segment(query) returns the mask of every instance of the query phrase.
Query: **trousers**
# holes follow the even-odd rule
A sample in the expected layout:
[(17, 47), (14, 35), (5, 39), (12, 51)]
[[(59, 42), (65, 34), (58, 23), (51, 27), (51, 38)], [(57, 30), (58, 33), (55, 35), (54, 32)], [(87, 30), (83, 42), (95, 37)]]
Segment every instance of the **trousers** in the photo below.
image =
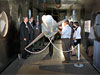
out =
[[(63, 38), (62, 41), (62, 47), (63, 51), (69, 51), (70, 47), (70, 39), (67, 38)], [(63, 52), (66, 62), (67, 61), (71, 60), (70, 59), (70, 52)]]

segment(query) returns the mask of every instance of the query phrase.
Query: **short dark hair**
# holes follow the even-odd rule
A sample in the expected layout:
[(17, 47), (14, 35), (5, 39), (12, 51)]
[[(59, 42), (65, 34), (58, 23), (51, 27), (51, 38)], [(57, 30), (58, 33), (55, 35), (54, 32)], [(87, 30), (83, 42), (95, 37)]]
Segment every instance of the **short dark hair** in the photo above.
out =
[(27, 16), (24, 16), (23, 19), (28, 18)]
[(73, 24), (73, 21), (71, 21), (69, 22)]
[(64, 21), (68, 24), (69, 24), (69, 20)]
[(79, 23), (78, 22), (74, 22), (75, 25), (78, 26), (79, 26)]
[(29, 19), (33, 18), (34, 20), (34, 17), (32, 15)]

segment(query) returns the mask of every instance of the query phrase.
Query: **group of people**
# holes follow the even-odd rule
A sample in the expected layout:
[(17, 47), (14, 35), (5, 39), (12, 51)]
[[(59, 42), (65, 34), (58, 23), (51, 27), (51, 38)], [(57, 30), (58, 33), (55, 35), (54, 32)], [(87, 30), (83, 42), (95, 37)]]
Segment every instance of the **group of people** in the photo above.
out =
[[(32, 17), (28, 19), (28, 17), (24, 17), (23, 19), (25, 20), (21, 23), (20, 28), (20, 42), (21, 56), (24, 60), (25, 59), (29, 56), (30, 56), (30, 52), (29, 54), (24, 48), (41, 33), (41, 29), (40, 25), (38, 21), (35, 23), (34, 18)], [(81, 42), (81, 27), (80, 27), (78, 22), (74, 22), (74, 25), (73, 22), (68, 23), (70, 22), (67, 20), (63, 22), (61, 26), (59, 26), (59, 28), (58, 32), (61, 34), (62, 44), (63, 51), (69, 51), (72, 45), (76, 46), (77, 44)], [(70, 60), (70, 54), (71, 56), (70, 52), (64, 52), (65, 61), (62, 62), (69, 62)], [(27, 49), (31, 51), (32, 51), (33, 46), (31, 46)], [(52, 56), (53, 51), (52, 53), (51, 51), (50, 55)], [(37, 46), (39, 45), (37, 44), (36, 44)], [(74, 41), (74, 45), (73, 43)]]
[(64, 63), (68, 63), (70, 60), (71, 52), (70, 51), (69, 51), (71, 47), (72, 45), (75, 46), (81, 42), (81, 27), (80, 27), (78, 22), (74, 22), (74, 24), (71, 20), (70, 24), (68, 20), (65, 20), (67, 21), (63, 21), (65, 22), (61, 24), (63, 25), (59, 26), (59, 30), (58, 31), (61, 35), (62, 43), (62, 47), (63, 51), (68, 51), (70, 52), (63, 52), (65, 59), (63, 62)]
[[(28, 17), (24, 17), (23, 19), (24, 19), (20, 26), (20, 42), (21, 56), (24, 60), (25, 59), (29, 56), (30, 56), (30, 52), (29, 54), (27, 51), (26, 52), (24, 48), (31, 42), (33, 41), (31, 40), (34, 40), (41, 32), (40, 26), (38, 20), (35, 24), (35, 21), (33, 17), (32, 17), (28, 19)], [(32, 46), (27, 49), (31, 51), (32, 51)]]

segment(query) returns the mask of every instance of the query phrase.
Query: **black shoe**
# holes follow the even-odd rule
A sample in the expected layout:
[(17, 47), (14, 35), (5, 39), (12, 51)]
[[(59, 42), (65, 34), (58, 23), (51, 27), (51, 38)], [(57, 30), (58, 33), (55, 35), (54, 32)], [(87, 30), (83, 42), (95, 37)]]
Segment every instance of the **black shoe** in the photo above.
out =
[(62, 61), (62, 63), (67, 63), (67, 61)]
[(27, 59), (27, 57), (22, 57), (22, 59)]
[(62, 61), (62, 63), (69, 63), (69, 61)]
[(66, 61), (66, 63), (69, 63), (69, 61)]
[(28, 58), (30, 55), (27, 55)]

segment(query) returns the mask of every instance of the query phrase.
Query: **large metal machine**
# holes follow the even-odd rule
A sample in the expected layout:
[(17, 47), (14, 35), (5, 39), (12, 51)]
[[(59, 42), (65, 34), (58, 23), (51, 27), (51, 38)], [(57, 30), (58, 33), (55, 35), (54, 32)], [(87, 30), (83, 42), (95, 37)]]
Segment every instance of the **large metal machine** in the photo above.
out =
[[(68, 20), (67, 16), (66, 19), (63, 20), (57, 23), (53, 18), (51, 15), (43, 15), (42, 18), (43, 23), (42, 26), (42, 33), (29, 44), (25, 47), (25, 50), (30, 53), (35, 54), (39, 53), (45, 50), (50, 44), (51, 42), (53, 45), (52, 40), (54, 36), (57, 32), (58, 30), (58, 26), (62, 24), (65, 20)], [(29, 47), (39, 40), (39, 39), (43, 37), (43, 36), (47, 37), (49, 40), (49, 42), (46, 47), (42, 50), (38, 52), (32, 52), (28, 50)]]

